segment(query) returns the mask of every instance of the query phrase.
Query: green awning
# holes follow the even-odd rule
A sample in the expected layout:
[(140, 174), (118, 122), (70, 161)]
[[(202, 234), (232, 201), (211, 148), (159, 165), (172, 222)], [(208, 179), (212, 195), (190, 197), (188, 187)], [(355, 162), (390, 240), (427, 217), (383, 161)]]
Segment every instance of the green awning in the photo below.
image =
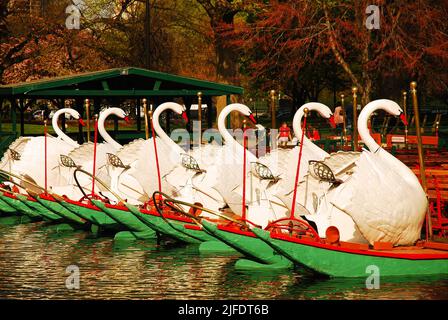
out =
[(94, 72), (65, 76), (7, 85), (0, 86), (0, 96), (7, 97), (24, 98), (79, 97), (137, 97), (164, 96), (169, 97), (196, 96), (199, 91), (205, 96), (215, 96), (235, 94), (243, 94), (243, 88), (235, 86), (165, 73), (138, 68), (127, 67), (125, 68), (117, 68)]

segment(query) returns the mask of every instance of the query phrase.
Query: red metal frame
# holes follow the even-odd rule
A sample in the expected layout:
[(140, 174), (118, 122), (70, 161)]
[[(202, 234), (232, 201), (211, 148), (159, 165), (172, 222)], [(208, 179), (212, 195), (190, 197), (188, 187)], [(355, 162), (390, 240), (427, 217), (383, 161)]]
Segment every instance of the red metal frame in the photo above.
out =
[(311, 225), (306, 222), (307, 221), (297, 219), (297, 218), (292, 217), (290, 218), (286, 217), (288, 218), (282, 218), (273, 222), (269, 223), (265, 230), (270, 231), (272, 228), (271, 234), (276, 232), (274, 231), (280, 231), (280, 235), (282, 230), (286, 230), (290, 233), (292, 233), (298, 230), (293, 230), (299, 226), (295, 225), (292, 225), (292, 227), (288, 225), (283, 225), (279, 224), (280, 222), (287, 221), (295, 221), (299, 223), (301, 225), (305, 227), (305, 230), (300, 230), (298, 231), (304, 232), (304, 236), (308, 236), (306, 235), (309, 234), (316, 240), (314, 241), (319, 241), (321, 240), (318, 234)]

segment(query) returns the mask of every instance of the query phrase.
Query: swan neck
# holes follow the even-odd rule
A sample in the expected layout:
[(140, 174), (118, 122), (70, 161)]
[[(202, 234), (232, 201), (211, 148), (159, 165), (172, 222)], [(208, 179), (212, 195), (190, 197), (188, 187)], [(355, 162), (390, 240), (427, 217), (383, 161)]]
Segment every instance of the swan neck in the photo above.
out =
[(358, 132), (361, 139), (371, 152), (375, 152), (381, 147), (377, 143), (372, 137), (368, 128), (368, 121), (372, 113), (379, 109), (380, 105), (376, 103), (372, 102), (364, 107), (360, 114), (358, 118)]
[(170, 138), (167, 134), (162, 128), (159, 122), (159, 120), (161, 113), (169, 109), (175, 110), (168, 105), (159, 105), (155, 110), (153, 114), (153, 119), (152, 124), (154, 128), (154, 130), (157, 136), (167, 145), (178, 152), (179, 154), (184, 153), (184, 150)]
[(78, 145), (78, 143), (77, 143), (61, 130), (58, 125), (58, 121), (61, 114), (64, 114), (65, 116), (66, 111), (63, 109), (56, 111), (52, 119), (52, 125), (53, 129), (57, 135), (58, 139), (59, 138), (65, 142), (73, 146), (73, 147), (77, 147)]
[(104, 124), (107, 117), (113, 113), (113, 110), (104, 110), (100, 115), (98, 121), (98, 131), (103, 139), (105, 141), (117, 150), (121, 148), (121, 145), (112, 138), (107, 132)]
[[(303, 134), (302, 125), (302, 119), (304, 115), (304, 108), (307, 107), (310, 111), (315, 109), (311, 106), (306, 106), (306, 105), (299, 108), (299, 109), (296, 113), (293, 119), (293, 130), (296, 137), (301, 144), (302, 142), (302, 132)], [(328, 153), (316, 145), (311, 141), (309, 139), (305, 133), (303, 136), (303, 146), (305, 146), (311, 150), (312, 150), (314, 155), (320, 158), (324, 158), (324, 157), (328, 156)]]
[(229, 132), (226, 127), (226, 119), (232, 111), (234, 111), (239, 110), (234, 106), (229, 106), (225, 108), (224, 108), (219, 115), (218, 120), (218, 129), (225, 143), (229, 145), (233, 145), (237, 144), (234, 138)]

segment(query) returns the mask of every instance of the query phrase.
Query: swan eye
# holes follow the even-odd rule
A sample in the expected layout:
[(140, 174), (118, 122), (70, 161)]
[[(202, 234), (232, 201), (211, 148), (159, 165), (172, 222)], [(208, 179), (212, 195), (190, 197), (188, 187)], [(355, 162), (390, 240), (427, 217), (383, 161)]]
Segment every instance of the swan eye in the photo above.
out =
[(19, 153), (16, 151), (12, 149), (9, 149), (12, 159), (18, 161), (22, 158), (21, 157), (20, 153)]
[(279, 177), (275, 177), (270, 169), (265, 165), (261, 163), (257, 162), (254, 163), (255, 174), (259, 179), (264, 180), (272, 180), (277, 181)]
[(113, 154), (109, 153), (107, 153), (108, 159), (108, 163), (113, 166), (115, 167), (127, 169), (131, 168), (127, 165), (124, 165), (120, 158), (117, 156)]
[(63, 166), (71, 168), (73, 167), (77, 167), (73, 159), (68, 156), (62, 155), (60, 155), (60, 159)]
[(197, 162), (194, 158), (187, 154), (181, 154), (181, 160), (182, 166), (188, 169), (194, 170), (197, 171), (202, 171), (199, 167), (198, 163)]

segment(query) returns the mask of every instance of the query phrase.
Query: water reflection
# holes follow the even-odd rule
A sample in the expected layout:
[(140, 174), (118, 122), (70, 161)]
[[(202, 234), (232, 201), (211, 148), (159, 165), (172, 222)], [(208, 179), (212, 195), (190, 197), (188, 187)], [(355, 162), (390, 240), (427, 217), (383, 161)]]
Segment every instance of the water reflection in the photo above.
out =
[[(49, 299), (303, 299), (447, 299), (448, 279), (443, 277), (409, 278), (382, 278), (380, 290), (366, 290), (365, 279), (318, 279), (300, 269), (277, 272), (239, 272), (233, 267), (238, 255), (199, 255), (197, 246), (161, 245), (150, 241), (128, 242), (115, 242), (109, 238), (90, 238), (86, 232), (73, 232), (57, 233), (47, 228), (41, 223), (8, 227), (0, 226), (0, 298)], [(66, 269), (70, 265), (77, 265), (80, 270), (80, 290), (68, 290), (65, 285)]]

